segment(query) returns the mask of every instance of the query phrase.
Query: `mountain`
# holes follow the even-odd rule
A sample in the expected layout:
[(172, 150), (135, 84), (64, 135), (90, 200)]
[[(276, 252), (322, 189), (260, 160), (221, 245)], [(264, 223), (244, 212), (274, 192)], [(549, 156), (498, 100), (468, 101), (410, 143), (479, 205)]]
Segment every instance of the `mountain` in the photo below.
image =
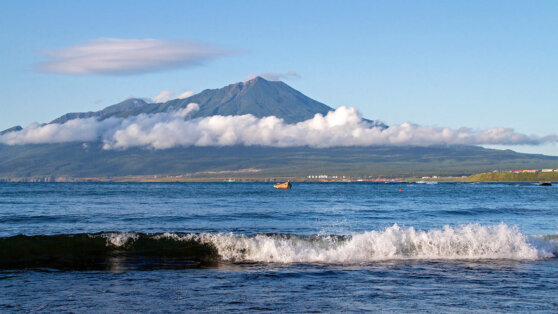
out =
[(197, 103), (201, 108), (191, 117), (196, 118), (217, 115), (238, 115), (251, 114), (257, 117), (272, 116), (282, 118), (288, 123), (295, 123), (309, 119), (318, 113), (325, 115), (330, 111), (335, 109), (308, 97), (284, 83), (280, 81), (269, 81), (259, 77), (247, 81), (233, 84), (217, 89), (208, 89), (185, 99), (177, 99), (162, 103), (148, 103), (141, 99), (133, 98), (96, 112), (74, 113), (68, 113), (52, 121), (51, 123), (63, 123), (71, 119), (95, 117), (102, 119), (110, 117), (125, 117), (137, 115), (143, 113), (155, 113), (184, 108), (191, 103)]
[(22, 127), (18, 125), (19, 126), (15, 126), (0, 132), (0, 135), (3, 135), (10, 132), (17, 131), (21, 131), (23, 128)]
[[(143, 113), (148, 114), (163, 112), (184, 108), (191, 103), (197, 103), (200, 107), (198, 111), (192, 114), (192, 118), (204, 117), (216, 115), (238, 115), (251, 114), (257, 117), (274, 116), (281, 118), (288, 124), (304, 121), (312, 118), (318, 113), (325, 115), (334, 109), (324, 104), (314, 100), (280, 81), (269, 81), (261, 77), (257, 77), (248, 81), (233, 84), (217, 89), (208, 89), (187, 98), (171, 100), (163, 103), (147, 103), (144, 99), (133, 98), (96, 112), (68, 113), (52, 121), (51, 123), (63, 123), (71, 119), (96, 117), (102, 120), (111, 117), (119, 117), (123, 118), (138, 115)], [(377, 126), (386, 127), (381, 122), (367, 121)]]
[(233, 84), (220, 89), (205, 90), (200, 93), (185, 99), (172, 100), (165, 104), (166, 107), (182, 108), (193, 102), (200, 105), (200, 109), (193, 117), (203, 117), (215, 115), (238, 115), (251, 114), (257, 117), (274, 116), (282, 118), (288, 123), (295, 123), (313, 118), (315, 114), (319, 113), (324, 115), (335, 109), (316, 101), (308, 97), (280, 81), (270, 81), (257, 77), (249, 81)]
[(68, 113), (50, 122), (51, 123), (57, 123), (62, 124), (69, 120), (76, 119), (82, 119), (87, 118), (96, 117), (101, 120), (105, 119), (112, 116), (118, 116), (121, 112), (125, 112), (139, 108), (148, 104), (145, 100), (137, 98), (131, 98), (124, 101), (114, 105), (105, 108), (105, 109), (95, 112)]
[[(403, 147), (385, 146), (316, 148), (304, 147), (289, 147), (285, 148), (253, 146), (198, 147), (179, 147), (161, 150), (134, 148), (123, 150), (105, 150), (100, 142), (79, 143), (0, 145), (0, 179), (51, 176), (84, 177), (150, 175), (176, 175), (189, 174), (200, 176), (210, 173), (224, 173), (223, 176), (231, 176), (240, 171), (236, 176), (268, 177), (281, 176), (300, 176), (324, 174), (375, 176), (448, 175), (458, 175), (502, 169), (541, 168), (558, 168), (558, 157), (524, 154), (511, 151), (492, 150), (474, 146), (439, 146), (427, 147), (407, 146)], [(194, 114), (194, 118), (216, 115), (234, 115), (251, 114), (258, 117), (274, 115), (291, 124), (312, 118), (316, 113), (325, 114), (333, 109), (304, 95), (282, 82), (270, 81), (258, 77), (248, 81), (232, 84), (219, 89), (209, 89), (185, 99), (177, 99), (162, 103), (150, 103), (141, 99), (133, 98), (96, 112), (70, 113), (55, 119), (51, 123), (63, 123), (71, 119), (95, 117), (101, 120), (111, 117), (125, 117), (146, 113), (165, 112), (182, 108), (193, 102), (199, 104), (200, 109)], [(259, 171), (245, 173), (240, 170), (254, 168)], [(14, 127), (3, 132), (19, 131), (22, 127)]]
[[(274, 177), (291, 176), (302, 177), (321, 174), (355, 176), (387, 176), (462, 175), (499, 169), (525, 169), (558, 168), (558, 157), (517, 153), (509, 150), (495, 150), (472, 146), (443, 146), (425, 147), (409, 146), (399, 147), (387, 146), (322, 148), (294, 147), (281, 148), (256, 146), (190, 147), (182, 147), (163, 150), (151, 150), (140, 148), (132, 148), (125, 150), (104, 150), (101, 143), (63, 143), (59, 144), (16, 145), (10, 146), (0, 144), (0, 178), (33, 178), (49, 176), (74, 177), (81, 178), (138, 175), (177, 175), (190, 174), (194, 177)], [(246, 171), (246, 169), (256, 169), (257, 171)]]

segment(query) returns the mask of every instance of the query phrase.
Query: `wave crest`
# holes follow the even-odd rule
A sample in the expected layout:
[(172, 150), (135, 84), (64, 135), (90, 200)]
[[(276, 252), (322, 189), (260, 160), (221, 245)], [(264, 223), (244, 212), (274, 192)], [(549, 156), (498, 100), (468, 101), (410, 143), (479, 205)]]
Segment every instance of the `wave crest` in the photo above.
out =
[(183, 267), (216, 265), (219, 261), (237, 263), (306, 263), (354, 265), (390, 260), (536, 260), (558, 256), (558, 239), (555, 235), (527, 237), (514, 226), (503, 224), (488, 226), (473, 224), (423, 231), (410, 227), (401, 227), (397, 224), (378, 231), (371, 231), (344, 236), (336, 235), (320, 235), (306, 236), (286, 234), (269, 234), (241, 235), (230, 233), (167, 233), (155, 234), (110, 232), (91, 234), (46, 235), (28, 236), (22, 235), (0, 238), (0, 268), (43, 267), (66, 268), (109, 268), (115, 264)]
[(557, 251), (557, 245), (548, 241), (528, 237), (522, 234), (517, 227), (511, 227), (505, 224), (490, 226), (484, 226), (477, 224), (470, 224), (458, 227), (445, 226), (444, 228), (425, 231), (417, 230), (412, 227), (404, 228), (396, 224), (381, 231), (371, 231), (345, 237), (335, 236), (314, 236), (310, 237), (275, 235), (261, 235), (249, 236), (229, 234), (203, 234), (196, 236), (201, 241), (215, 246), (220, 257), (225, 261), (240, 262), (293, 263), (356, 264), (388, 260), (425, 260), (448, 259), (498, 259), (531, 260), (554, 257)]

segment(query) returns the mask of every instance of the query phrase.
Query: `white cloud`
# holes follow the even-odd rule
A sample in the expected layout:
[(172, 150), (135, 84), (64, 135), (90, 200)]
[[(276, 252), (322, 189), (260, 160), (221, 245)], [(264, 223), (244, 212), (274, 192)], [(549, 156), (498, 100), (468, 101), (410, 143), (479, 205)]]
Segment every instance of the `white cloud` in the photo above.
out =
[(175, 98), (179, 99), (183, 99), (193, 96), (195, 93), (194, 92), (189, 90), (189, 91), (184, 92), (177, 97)]
[(197, 65), (216, 57), (230, 54), (230, 52), (190, 41), (180, 40), (135, 39), (101, 38), (82, 45), (71, 46), (52, 51), (41, 52), (50, 60), (37, 65), (36, 69), (42, 72), (79, 75), (102, 74), (116, 75), (142, 73), (193, 66)]
[(27, 127), (20, 131), (14, 132), (10, 132), (0, 136), (0, 143), (11, 145), (51, 143), (74, 142), (87, 142), (96, 141), (100, 139), (101, 134), (105, 131), (113, 128), (120, 123), (120, 119), (110, 118), (99, 122), (96, 118), (89, 118), (87, 119), (76, 119), (70, 120), (63, 124), (50, 124), (42, 125), (35, 123)]
[(33, 125), (18, 132), (10, 132), (0, 137), (0, 143), (10, 144), (47, 143), (79, 141), (85, 142), (99, 140), (103, 141), (105, 149), (125, 149), (131, 147), (148, 147), (156, 149), (165, 149), (173, 147), (202, 146), (258, 145), (279, 147), (302, 146), (321, 147), (344, 146), (402, 145), (414, 145), (421, 146), (443, 144), (486, 145), (491, 144), (510, 145), (536, 145), (558, 142), (558, 136), (554, 135), (542, 137), (522, 134), (508, 128), (496, 128), (484, 130), (475, 130), (467, 128), (454, 129), (429, 126), (420, 126), (410, 123), (405, 123), (384, 128), (374, 126), (363, 120), (356, 109), (351, 107), (341, 107), (324, 115), (317, 114), (314, 118), (295, 124), (286, 124), (283, 120), (273, 116), (261, 118), (257, 118), (251, 115), (233, 116), (215, 116), (192, 119), (186, 119), (193, 112), (199, 109), (198, 104), (190, 104), (186, 108), (176, 111), (148, 115), (144, 114), (123, 119), (111, 118), (106, 120), (84, 119), (71, 120), (63, 124)]
[(250, 80), (254, 78), (259, 76), (268, 80), (275, 81), (292, 78), (300, 78), (300, 76), (297, 72), (293, 71), (289, 71), (285, 73), (268, 72), (257, 74), (252, 74), (248, 76), (246, 80)]
[(153, 101), (157, 103), (167, 102), (167, 101), (175, 99), (184, 99), (189, 97), (195, 94), (193, 91), (187, 91), (182, 93), (176, 97), (173, 97), (176, 95), (172, 92), (167, 90), (163, 90), (157, 95), (153, 98)]
[(297, 72), (293, 71), (289, 71), (284, 74), (287, 77), (300, 78), (300, 76)]
[(167, 101), (171, 100), (174, 94), (174, 93), (167, 90), (163, 90), (157, 95), (153, 98), (153, 101), (157, 103), (167, 102)]

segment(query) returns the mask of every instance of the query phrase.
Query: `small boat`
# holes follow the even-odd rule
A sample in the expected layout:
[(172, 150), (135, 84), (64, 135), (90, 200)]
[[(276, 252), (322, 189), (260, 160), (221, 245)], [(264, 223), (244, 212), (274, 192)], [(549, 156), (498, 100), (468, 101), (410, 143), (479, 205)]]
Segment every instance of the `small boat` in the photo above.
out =
[(549, 182), (543, 182), (538, 184), (540, 186), (551, 186), (553, 185)]
[(292, 187), (291, 183), (287, 181), (288, 182), (280, 183), (276, 183), (274, 186), (274, 188), (279, 189), (290, 189)]

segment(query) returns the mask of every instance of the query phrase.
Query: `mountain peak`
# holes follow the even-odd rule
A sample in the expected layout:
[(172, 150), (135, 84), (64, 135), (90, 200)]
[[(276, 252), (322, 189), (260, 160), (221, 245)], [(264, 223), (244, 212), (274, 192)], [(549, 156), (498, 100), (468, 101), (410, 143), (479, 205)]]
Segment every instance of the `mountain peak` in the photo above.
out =
[(145, 113), (149, 114), (185, 108), (191, 103), (199, 104), (199, 110), (189, 117), (195, 118), (219, 115), (225, 116), (250, 114), (259, 118), (270, 116), (281, 118), (287, 123), (291, 124), (311, 119), (317, 114), (325, 115), (334, 109), (324, 104), (310, 98), (281, 81), (270, 81), (260, 76), (256, 76), (246, 81), (239, 82), (217, 89), (208, 89), (187, 98), (171, 100), (165, 103), (149, 103), (139, 98), (131, 98), (97, 112), (75, 113), (69, 113), (51, 122), (52, 123), (63, 123), (70, 119), (95, 117), (99, 119), (105, 119), (112, 116), (124, 118)]
[(260, 76), (255, 76), (241, 83), (246, 84), (251, 84), (264, 81), (267, 82), (269, 81)]
[(326, 115), (333, 108), (312, 99), (280, 81), (269, 81), (259, 76), (246, 81), (232, 84), (219, 89), (209, 89), (185, 99), (172, 100), (166, 103), (167, 108), (184, 108), (190, 103), (197, 103), (200, 109), (192, 115), (193, 118), (217, 115), (241, 115), (250, 114), (259, 118), (269, 116), (275, 116), (283, 119), (287, 123), (297, 123), (311, 118), (318, 113)]

